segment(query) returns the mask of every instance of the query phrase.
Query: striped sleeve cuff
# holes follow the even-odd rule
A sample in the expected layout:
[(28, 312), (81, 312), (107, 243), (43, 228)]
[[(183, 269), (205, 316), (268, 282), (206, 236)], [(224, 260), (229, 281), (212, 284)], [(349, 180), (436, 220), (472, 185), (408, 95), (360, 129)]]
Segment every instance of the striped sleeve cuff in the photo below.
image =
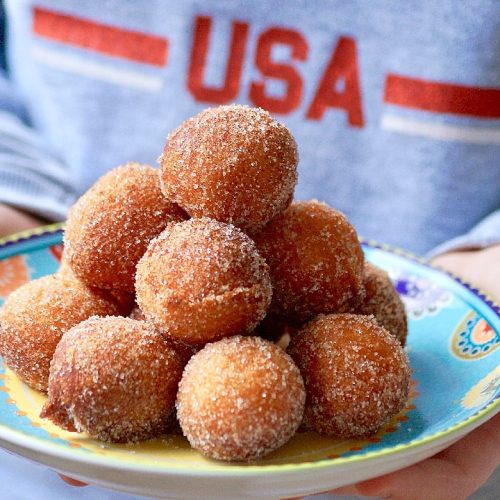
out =
[(500, 244), (500, 208), (488, 216), (475, 226), (467, 233), (443, 243), (435, 248), (427, 254), (427, 258), (432, 258), (438, 255), (454, 251), (480, 249), (488, 247), (496, 244)]
[(60, 186), (38, 175), (21, 170), (4, 168), (0, 163), (0, 202), (13, 206), (52, 221), (61, 221), (65, 219), (69, 208), (76, 200), (76, 196), (66, 191)]
[(56, 221), (64, 219), (69, 208), (77, 198), (71, 177), (71, 172), (56, 155), (45, 146), (38, 135), (17, 116), (4, 110), (0, 110), (0, 202), (14, 206), (47, 219)]

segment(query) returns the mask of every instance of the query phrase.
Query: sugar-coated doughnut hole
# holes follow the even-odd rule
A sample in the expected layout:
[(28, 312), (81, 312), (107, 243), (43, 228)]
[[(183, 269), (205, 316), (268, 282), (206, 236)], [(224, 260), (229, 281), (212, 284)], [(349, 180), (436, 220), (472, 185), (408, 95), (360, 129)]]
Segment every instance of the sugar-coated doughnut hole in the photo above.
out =
[(74, 327), (65, 334), (56, 349), (50, 371), (49, 386), (49, 398), (42, 410), (41, 416), (66, 429), (87, 432), (91, 437), (110, 442), (133, 442), (151, 438), (166, 432), (171, 421), (178, 384), (184, 364), (177, 353), (164, 338), (145, 322), (119, 317), (91, 318)]
[(89, 286), (133, 292), (135, 270), (137, 263), (144, 253), (151, 239), (158, 235), (168, 223), (183, 220), (188, 216), (177, 205), (168, 201), (161, 193), (158, 172), (150, 166), (133, 163), (128, 163), (109, 172), (99, 179), (75, 204), (70, 211), (65, 232), (65, 256), (73, 272)]
[(289, 130), (263, 109), (232, 105), (208, 109), (185, 121), (170, 136), (159, 159), (160, 169), (131, 162), (106, 174), (72, 207), (65, 232), (65, 249), (58, 274), (27, 284), (11, 295), (0, 312), (0, 353), (7, 364), (30, 386), (50, 393), (41, 415), (68, 431), (86, 432), (93, 438), (116, 443), (141, 441), (181, 429), (193, 447), (210, 458), (232, 461), (259, 459), (289, 441), (302, 421), (305, 428), (338, 438), (362, 438), (374, 433), (404, 406), (408, 396), (410, 368), (403, 348), (408, 327), (404, 307), (386, 272), (366, 263), (355, 230), (342, 213), (318, 201), (292, 203), (297, 178), (298, 148)]
[(261, 457), (280, 447), (290, 439), (300, 424), (304, 408), (305, 392), (301, 375), (289, 356), (278, 346), (261, 338), (236, 336), (210, 344), (192, 357), (185, 369), (179, 388), (176, 405), (178, 418), (184, 433), (193, 447), (209, 457), (222, 460), (249, 460)]
[(54, 275), (48, 275), (25, 284), (9, 295), (0, 312), (0, 353), (9, 367), (25, 382), (31, 387), (43, 391), (47, 390), (50, 363), (57, 345), (64, 333), (75, 325), (92, 316), (102, 316), (118, 314), (119, 310), (115, 302), (110, 299), (109, 295), (90, 288), (77, 281)]
[(167, 335), (188, 344), (199, 345), (231, 335), (250, 333), (265, 315), (272, 297), (272, 289), (267, 265), (258, 252), (253, 241), (236, 227), (207, 218), (193, 219), (180, 223), (172, 224), (157, 238), (152, 241), (146, 253), (138, 264), (136, 283), (137, 301), (146, 318)]
[(363, 438), (374, 433), (405, 406), (409, 392), (410, 371), (408, 358), (398, 340), (369, 316), (346, 314), (333, 315), (321, 315), (305, 326), (291, 341), (287, 350), (299, 368), (304, 379), (307, 395), (304, 422), (305, 427), (328, 436), (346, 438)]
[(376, 318), (377, 322), (395, 336), (404, 347), (408, 331), (407, 317), (404, 305), (388, 274), (383, 270), (370, 263), (366, 262), (364, 270), (364, 297), (353, 311), (357, 314), (372, 315)]
[(257, 231), (290, 204), (297, 179), (297, 169), (298, 155), (295, 140), (287, 128), (273, 119), (266, 110), (239, 105), (231, 105), (208, 109), (187, 120), (171, 133), (160, 159), (162, 189), (167, 198), (177, 203), (192, 217), (205, 216), (233, 224), (249, 232)]
[(273, 301), (270, 309), (271, 313), (287, 322), (300, 325), (321, 313), (345, 312), (351, 307), (352, 301), (362, 293), (363, 268), (364, 256), (355, 230), (343, 214), (323, 203), (314, 201), (294, 203), (283, 213), (270, 222), (261, 232), (254, 236), (258, 249), (269, 264), (273, 288)]

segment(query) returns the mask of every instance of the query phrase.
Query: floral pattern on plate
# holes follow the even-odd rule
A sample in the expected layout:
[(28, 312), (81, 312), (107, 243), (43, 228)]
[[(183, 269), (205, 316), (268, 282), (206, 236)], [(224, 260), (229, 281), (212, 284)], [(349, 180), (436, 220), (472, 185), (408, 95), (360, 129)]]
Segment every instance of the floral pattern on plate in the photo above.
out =
[(412, 319), (417, 320), (422, 319), (428, 316), (435, 316), (439, 314), (440, 310), (450, 305), (452, 301), (452, 294), (447, 290), (439, 286), (424, 278), (411, 274), (404, 274), (399, 270), (391, 270), (389, 274), (393, 282), (405, 305), (408, 314)]
[(500, 346), (500, 333), (496, 332), (487, 322), (474, 311), (470, 311), (460, 323), (453, 333), (451, 341), (451, 349), (454, 355), (461, 359), (470, 360), (475, 360), (488, 355)]

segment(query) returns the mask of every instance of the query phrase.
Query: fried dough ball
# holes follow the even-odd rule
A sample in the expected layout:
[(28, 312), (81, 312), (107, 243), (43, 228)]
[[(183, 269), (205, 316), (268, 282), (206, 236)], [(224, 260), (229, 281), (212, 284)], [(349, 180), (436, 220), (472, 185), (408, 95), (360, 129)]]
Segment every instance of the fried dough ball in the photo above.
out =
[(72, 328), (64, 335), (56, 349), (50, 371), (48, 400), (42, 410), (41, 417), (48, 418), (63, 429), (87, 432), (91, 437), (110, 442), (132, 442), (148, 439), (166, 432), (173, 412), (177, 388), (184, 365), (178, 354), (162, 336), (144, 322), (121, 317), (97, 318), (93, 317)]
[(92, 289), (75, 280), (69, 280), (57, 275), (49, 275), (27, 283), (10, 294), (0, 312), (0, 352), (8, 366), (25, 382), (32, 388), (43, 391), (47, 390), (50, 363), (57, 345), (64, 333), (72, 327), (91, 316), (102, 316), (118, 314), (120, 310), (108, 295)]
[(248, 232), (256, 232), (290, 204), (297, 179), (298, 156), (296, 143), (289, 130), (282, 124), (273, 119), (267, 111), (242, 105), (230, 105), (207, 109), (182, 123), (169, 137), (163, 153), (160, 157), (162, 190), (166, 197), (182, 206), (190, 216), (197, 217), (205, 216), (236, 225)]
[(300, 424), (304, 410), (305, 392), (301, 375), (289, 356), (278, 346), (261, 338), (236, 336), (208, 345), (193, 357), (186, 366), (179, 388), (176, 405), (178, 418), (184, 434), (192, 446), (211, 458), (223, 460), (249, 460), (261, 457), (285, 444), (293, 435)]
[(364, 283), (365, 295), (359, 306), (354, 309), (355, 314), (373, 315), (379, 324), (385, 328), (397, 338), (404, 347), (408, 331), (406, 311), (403, 303), (388, 274), (383, 270), (370, 263), (366, 262), (364, 270)]
[(133, 163), (128, 163), (109, 172), (99, 179), (76, 203), (70, 211), (65, 232), (65, 255), (72, 270), (84, 282), (90, 286), (101, 288), (133, 292), (136, 264), (145, 252), (150, 240), (159, 234), (169, 222), (184, 220), (187, 216), (177, 205), (168, 201), (161, 193), (158, 172), (150, 166)]
[(199, 345), (231, 335), (249, 333), (264, 317), (272, 296), (272, 289), (267, 265), (258, 252), (252, 240), (236, 227), (207, 218), (201, 218), (170, 225), (159, 237), (152, 241), (146, 253), (138, 264), (136, 282), (137, 302), (149, 321), (172, 338), (193, 345)]
[(374, 433), (405, 406), (409, 394), (410, 370), (407, 356), (397, 339), (370, 317), (350, 314), (320, 315), (303, 328), (291, 341), (288, 352), (299, 368), (304, 379), (307, 395), (304, 422), (305, 427), (328, 436), (346, 438), (364, 438)]
[(311, 319), (318, 314), (344, 312), (352, 306), (352, 301), (362, 293), (363, 268), (364, 256), (355, 230), (343, 214), (323, 203), (314, 200), (294, 203), (283, 213), (270, 222), (254, 239), (259, 250), (269, 265), (273, 287), (273, 300), (270, 310), (275, 316), (298, 326)]

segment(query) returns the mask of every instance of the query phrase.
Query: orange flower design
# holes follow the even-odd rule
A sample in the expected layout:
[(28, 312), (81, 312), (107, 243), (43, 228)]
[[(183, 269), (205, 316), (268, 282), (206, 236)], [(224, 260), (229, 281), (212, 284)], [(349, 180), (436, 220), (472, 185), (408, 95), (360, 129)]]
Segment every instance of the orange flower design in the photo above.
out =
[(21, 256), (15, 256), (0, 262), (0, 296), (4, 298), (20, 286), (29, 281), (29, 274), (27, 266), (23, 257)]
[(486, 343), (490, 341), (495, 337), (495, 333), (489, 324), (485, 320), (481, 319), (478, 323), (473, 330), (471, 334), (471, 339), (474, 343), (478, 344), (482, 344)]

